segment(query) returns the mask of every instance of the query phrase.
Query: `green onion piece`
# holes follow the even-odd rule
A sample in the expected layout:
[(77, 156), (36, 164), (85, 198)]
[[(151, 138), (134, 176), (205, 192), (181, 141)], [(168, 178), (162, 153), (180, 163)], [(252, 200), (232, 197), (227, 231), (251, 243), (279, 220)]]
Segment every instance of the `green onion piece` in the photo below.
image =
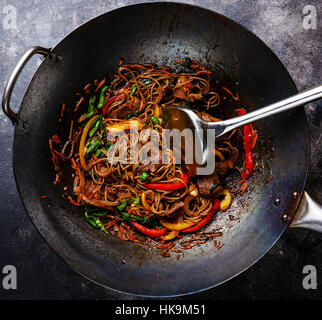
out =
[(95, 156), (99, 158), (104, 158), (105, 156), (105, 154), (100, 150), (102, 149), (98, 149), (97, 151), (96, 149)]
[(93, 115), (95, 111), (95, 107), (94, 105), (96, 98), (96, 96), (91, 96), (93, 97), (90, 97), (88, 109), (87, 116), (87, 118), (89, 118)]
[(138, 196), (134, 198), (129, 198), (131, 199), (133, 204), (139, 204), (140, 202), (140, 197)]
[(121, 212), (122, 216), (122, 218), (126, 221), (128, 221), (130, 216), (130, 215), (124, 212)]
[(122, 212), (127, 206), (129, 203), (138, 204), (140, 203), (140, 197), (138, 196), (134, 198), (128, 198), (124, 200), (121, 204), (117, 206), (117, 209)]
[(210, 188), (210, 192), (213, 192), (214, 189), (221, 185), (221, 183), (214, 183)]
[(101, 119), (99, 116), (98, 118), (93, 125), (92, 129), (89, 132), (89, 137), (93, 137), (94, 133), (95, 134), (99, 127), (101, 123)]
[(88, 213), (92, 213), (98, 210), (98, 208), (93, 206), (87, 205), (85, 207), (85, 218)]
[(135, 85), (132, 89), (131, 94), (130, 92), (130, 97), (133, 96), (133, 95), (136, 91), (137, 90), (137, 86)]
[(135, 111), (133, 111), (128, 114), (127, 113), (126, 119), (129, 119), (135, 116), (139, 115), (143, 113), (143, 111), (137, 110)]
[(88, 223), (92, 226), (98, 229), (99, 229), (99, 227), (91, 217), (89, 216), (87, 211), (85, 211), (85, 218)]
[(117, 206), (117, 208), (119, 211), (123, 211), (126, 207), (128, 203), (128, 199), (125, 199), (121, 204)]
[(183, 107), (186, 108), (191, 108), (191, 104), (186, 101), (183, 101)]
[(93, 215), (93, 219), (96, 224), (104, 233), (108, 234), (108, 232), (103, 224), (98, 217), (94, 216)]
[(149, 174), (150, 173), (144, 172), (140, 175), (139, 180), (144, 181), (148, 178)]
[(99, 226), (91, 219), (86, 219), (87, 222), (94, 227), (98, 229), (99, 229)]
[(95, 111), (94, 111), (87, 113), (86, 119), (87, 118), (88, 119), (89, 117), (90, 119), (93, 114), (94, 116)]
[(85, 147), (88, 148), (89, 148), (93, 142), (94, 141), (96, 140), (92, 140), (90, 139), (86, 142)]
[(147, 78), (145, 78), (141, 80), (141, 83), (145, 85), (148, 85), (152, 83), (152, 80)]
[(111, 152), (114, 145), (109, 142), (110, 146), (107, 148), (107, 152)]
[(159, 119), (157, 117), (153, 116), (151, 116), (150, 119), (156, 124), (160, 124)]
[(101, 212), (95, 212), (91, 215), (96, 216), (102, 217), (107, 215), (109, 213), (107, 211), (103, 211)]
[[(101, 141), (102, 140), (106, 137), (106, 133), (104, 129), (103, 128), (102, 132), (99, 137), (100, 137)], [(103, 122), (102, 120), (101, 125)], [(102, 129), (102, 124), (101, 127)]]
[(99, 148), (103, 146), (103, 143), (100, 141), (96, 140), (92, 140), (92, 142), (88, 148), (87, 147), (86, 154), (89, 154), (97, 151)]
[(91, 216), (105, 216), (109, 213), (108, 212), (104, 210), (102, 212), (102, 209), (94, 206), (86, 205), (85, 206), (85, 217), (87, 216), (89, 218), (91, 217), (87, 215), (90, 213)]
[(132, 113), (131, 111), (128, 115), (127, 113), (126, 119), (128, 119), (132, 118), (135, 114), (134, 110)]
[(122, 216), (122, 218), (126, 221), (136, 220), (142, 222), (142, 223), (146, 223), (149, 219), (148, 218), (144, 216), (145, 217), (134, 216), (136, 215), (131, 215), (127, 213), (123, 212), (121, 212)]
[(105, 94), (106, 90), (110, 87), (108, 86), (104, 86), (101, 90), (99, 98), (99, 102), (98, 103), (97, 108), (100, 109), (104, 106)]

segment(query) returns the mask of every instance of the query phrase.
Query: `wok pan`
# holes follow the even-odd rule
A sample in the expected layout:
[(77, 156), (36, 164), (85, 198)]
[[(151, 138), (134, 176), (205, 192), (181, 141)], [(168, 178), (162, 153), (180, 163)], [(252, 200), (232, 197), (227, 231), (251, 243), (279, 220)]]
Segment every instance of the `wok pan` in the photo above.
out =
[[(115, 71), (121, 58), (130, 63), (149, 63), (172, 66), (176, 60), (188, 56), (212, 68), (217, 76), (233, 91), (239, 93), (240, 99), (248, 110), (254, 110), (296, 93), (296, 88), (286, 69), (269, 48), (253, 34), (233, 21), (217, 13), (191, 5), (170, 3), (149, 3), (124, 7), (104, 14), (86, 23), (71, 33), (52, 49), (37, 47), (30, 48), (19, 62), (8, 82), (3, 98), (3, 110), (15, 125), (13, 165), (17, 187), (26, 210), (34, 224), (46, 241), (71, 268), (94, 282), (119, 291), (142, 296), (167, 297), (194, 293), (216, 286), (239, 274), (257, 261), (271, 248), (292, 221), (292, 226), (304, 226), (318, 231), (322, 230), (320, 208), (304, 192), (309, 160), (309, 136), (305, 113), (302, 107), (254, 124), (260, 138), (256, 150), (257, 171), (249, 180), (248, 192), (241, 196), (236, 196), (229, 211), (218, 215), (210, 227), (224, 232), (221, 240), (225, 245), (218, 251), (211, 242), (165, 259), (154, 248), (146, 249), (140, 244), (125, 242), (92, 229), (84, 222), (82, 210), (65, 201), (61, 196), (66, 183), (71, 189), (71, 181), (57, 186), (53, 185), (55, 175), (50, 158), (48, 139), (58, 131), (60, 135), (68, 135), (71, 113), (60, 123), (58, 117), (62, 103), (72, 108), (75, 103), (75, 93), (93, 80), (102, 78)], [(46, 56), (29, 84), (17, 114), (10, 109), (10, 97), (16, 80), (23, 67), (35, 53)], [(228, 214), (235, 214), (235, 222), (228, 219)], [(267, 179), (273, 175), (274, 179), (267, 183)], [(41, 198), (45, 193), (48, 198)]]

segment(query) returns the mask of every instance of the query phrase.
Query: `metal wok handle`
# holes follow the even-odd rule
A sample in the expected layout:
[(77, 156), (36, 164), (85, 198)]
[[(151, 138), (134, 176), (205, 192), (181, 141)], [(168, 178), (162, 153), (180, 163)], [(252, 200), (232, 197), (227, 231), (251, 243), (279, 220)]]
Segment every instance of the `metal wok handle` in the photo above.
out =
[(40, 54), (44, 56), (50, 55), (49, 54), (51, 49), (38, 46), (34, 46), (27, 50), (18, 63), (14, 69), (8, 81), (4, 91), (2, 102), (2, 108), (4, 113), (9, 117), (13, 124), (17, 121), (17, 113), (14, 112), (10, 107), (10, 100), (12, 93), (13, 89), (20, 74), (26, 64), (31, 58), (33, 56), (36, 54)]
[(296, 213), (292, 221), (289, 226), (293, 228), (298, 227), (313, 230), (322, 233), (322, 206), (316, 202), (310, 197), (305, 190)]

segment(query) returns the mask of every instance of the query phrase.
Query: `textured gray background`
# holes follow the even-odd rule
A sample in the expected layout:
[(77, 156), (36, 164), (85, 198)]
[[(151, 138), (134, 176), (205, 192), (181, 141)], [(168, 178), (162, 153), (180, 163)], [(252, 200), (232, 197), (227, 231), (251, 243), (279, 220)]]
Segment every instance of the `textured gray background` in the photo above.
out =
[[(14, 264), (18, 271), (18, 290), (5, 291), (0, 285), (0, 299), (137, 299), (137, 297), (120, 294), (92, 283), (72, 271), (46, 244), (32, 224), (23, 208), (15, 185), (12, 168), (12, 155), (13, 127), (1, 110), (0, 113), (0, 271), (5, 265)], [(199, 5), (219, 12), (238, 22), (259, 36), (275, 53), (285, 65), (299, 90), (322, 82), (322, 63), (320, 54), (322, 41), (321, 25), (322, 19), (322, 6), (320, 0), (275, 0), (271, 1), (207, 0), (187, 0), (182, 2)], [(255, 265), (242, 274), (221, 286), (196, 295), (185, 297), (192, 299), (322, 299), (322, 235), (310, 231), (289, 229), (267, 255)], [(115, 0), (78, 0), (64, 1), (14, 0), (8, 1), (0, 0), (0, 99), (5, 83), (18, 60), (27, 48), (34, 45), (52, 47), (78, 26), (100, 14), (125, 5), (149, 1)], [(314, 198), (322, 204), (322, 149), (321, 128), (322, 110), (321, 101), (305, 106), (311, 137), (311, 165), (306, 188)], [(12, 106), (19, 106), (24, 91), (33, 74), (40, 62), (40, 58), (34, 58), (27, 66), (18, 80), (12, 99)], [(302, 268), (308, 264), (316, 265), (319, 285), (317, 290), (304, 290), (302, 286)], [(305, 30), (302, 25), (303, 16), (302, 12), (304, 5), (314, 5), (318, 13), (317, 30)], [(7, 5), (13, 5), (17, 11), (17, 29), (7, 29), (3, 23), (6, 16), (5, 9)]]

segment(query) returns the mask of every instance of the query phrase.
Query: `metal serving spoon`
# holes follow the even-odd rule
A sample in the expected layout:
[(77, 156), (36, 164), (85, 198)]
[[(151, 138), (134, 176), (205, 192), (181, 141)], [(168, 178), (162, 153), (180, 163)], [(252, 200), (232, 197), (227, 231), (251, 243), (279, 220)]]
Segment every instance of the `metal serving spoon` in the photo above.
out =
[(188, 128), (195, 132), (195, 145), (199, 144), (198, 148), (202, 153), (200, 156), (202, 160), (197, 162), (200, 165), (205, 164), (209, 156), (208, 144), (204, 134), (205, 130), (211, 133), (211, 137), (215, 139), (228, 132), (234, 129), (257, 120), (265, 118), (315, 100), (322, 98), (322, 84), (318, 85), (290, 97), (274, 103), (262, 108), (237, 117), (217, 122), (208, 122), (201, 120), (191, 109), (171, 105), (164, 109), (164, 118), (166, 121), (166, 128), (171, 129), (178, 129), (181, 131)]

